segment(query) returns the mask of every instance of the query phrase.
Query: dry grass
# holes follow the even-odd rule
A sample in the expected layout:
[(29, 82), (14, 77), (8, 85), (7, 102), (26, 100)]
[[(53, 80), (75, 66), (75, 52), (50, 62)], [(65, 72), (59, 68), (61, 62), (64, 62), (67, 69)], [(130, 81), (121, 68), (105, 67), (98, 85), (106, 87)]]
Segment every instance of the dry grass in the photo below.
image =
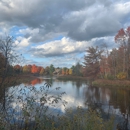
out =
[(86, 80), (87, 82), (87, 78), (85, 77), (78, 76), (68, 75), (64, 75), (57, 77), (57, 79), (62, 80)]
[[(15, 85), (20, 84), (24, 82), (24, 83), (28, 83), (33, 80), (37, 78), (36, 77), (32, 75), (26, 75), (20, 74), (22, 75), (18, 75), (6, 77), (6, 79), (4, 81), (3, 86), (6, 86), (7, 87)], [(2, 79), (3, 78), (0, 78), (0, 84)]]
[(101, 87), (122, 87), (129, 88), (130, 86), (130, 81), (128, 80), (112, 80), (102, 79), (98, 79), (92, 82), (93, 87), (94, 86)]

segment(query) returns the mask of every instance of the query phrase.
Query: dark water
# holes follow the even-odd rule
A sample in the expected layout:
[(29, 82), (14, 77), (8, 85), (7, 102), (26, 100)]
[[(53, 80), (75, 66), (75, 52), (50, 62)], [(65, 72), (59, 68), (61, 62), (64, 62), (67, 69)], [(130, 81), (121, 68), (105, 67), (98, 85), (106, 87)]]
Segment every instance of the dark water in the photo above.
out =
[[(54, 95), (52, 96), (57, 96), (61, 94), (62, 92), (66, 92), (61, 96), (62, 101), (66, 100), (67, 104), (63, 105), (65, 103), (61, 102), (57, 103), (52, 105), (52, 99), (51, 101), (46, 103), (45, 105), (50, 107), (50, 114), (58, 112), (59, 114), (63, 114), (64, 113), (66, 108), (75, 108), (79, 106), (87, 109), (90, 104), (95, 104), (96, 107), (100, 107), (104, 112), (109, 113), (113, 113), (117, 115), (122, 116), (123, 113), (126, 114), (130, 115), (130, 91), (129, 89), (115, 88), (111, 88), (95, 87), (89, 86), (87, 82), (81, 81), (64, 81), (58, 80), (55, 78), (49, 79), (51, 78), (40, 77), (40, 79), (36, 78), (36, 79), (27, 84), (24, 83), (16, 86), (11, 87), (6, 90), (6, 96), (7, 100), (6, 103), (9, 107), (8, 111), (12, 111), (15, 110), (16, 116), (27, 102), (26, 100), (29, 99), (33, 98), (35, 102), (35, 106), (38, 106), (40, 99), (43, 95), (43, 94), (47, 93), (48, 97)], [(50, 84), (49, 88), (44, 87), (46, 82), (50, 83)]]

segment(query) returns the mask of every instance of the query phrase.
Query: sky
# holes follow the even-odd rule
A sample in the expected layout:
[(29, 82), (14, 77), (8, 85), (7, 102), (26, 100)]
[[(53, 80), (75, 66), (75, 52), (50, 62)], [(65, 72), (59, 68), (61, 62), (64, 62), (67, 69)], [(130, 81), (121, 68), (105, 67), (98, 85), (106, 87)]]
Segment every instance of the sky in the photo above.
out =
[(82, 62), (84, 57), (86, 48), (90, 46), (100, 46), (105, 42), (110, 49), (115, 47), (114, 37), (121, 28), (127, 28), (130, 24), (130, 0), (0, 0), (0, 36), (7, 34), (15, 38), (16, 50), (18, 53), (22, 54), (24, 58), (24, 62), (21, 64), (34, 64), (45, 67), (52, 64), (56, 67), (70, 67), (78, 62)]

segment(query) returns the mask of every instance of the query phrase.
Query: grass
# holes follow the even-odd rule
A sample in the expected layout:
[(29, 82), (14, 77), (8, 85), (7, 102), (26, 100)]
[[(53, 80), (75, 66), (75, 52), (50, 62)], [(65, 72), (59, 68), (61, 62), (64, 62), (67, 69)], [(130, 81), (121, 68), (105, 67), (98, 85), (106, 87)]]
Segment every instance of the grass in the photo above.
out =
[(57, 77), (57, 79), (62, 80), (83, 80), (87, 81), (87, 78), (86, 77), (76, 76), (68, 75), (65, 75)]
[[(6, 77), (6, 79), (4, 81), (3, 86), (9, 87), (12, 86), (17, 85), (23, 83), (28, 83), (33, 80), (37, 78), (36, 77), (31, 75), (27, 75), (21, 74), (22, 75), (17, 75)], [(2, 79), (0, 77), (0, 83)]]
[(129, 88), (130, 86), (130, 81), (128, 80), (112, 80), (102, 79), (98, 79), (92, 82), (93, 87), (94, 86), (99, 87), (118, 87)]

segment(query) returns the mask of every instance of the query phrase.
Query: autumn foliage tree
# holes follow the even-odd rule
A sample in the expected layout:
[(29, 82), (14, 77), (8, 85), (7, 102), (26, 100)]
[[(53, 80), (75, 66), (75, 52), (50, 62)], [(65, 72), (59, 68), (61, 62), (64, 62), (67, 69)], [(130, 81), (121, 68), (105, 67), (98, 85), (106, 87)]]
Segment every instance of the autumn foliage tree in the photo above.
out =
[(29, 73), (31, 73), (32, 65), (27, 65), (27, 69)]
[(74, 74), (71, 72), (73, 71), (70, 67), (69, 71), (69, 75), (70, 75)]
[(38, 73), (38, 67), (36, 65), (32, 65), (31, 72), (31, 73), (35, 74)]
[(18, 65), (13, 66), (13, 68), (15, 72), (15, 73), (19, 73), (20, 71), (20, 73), (29, 74), (38, 74), (43, 75), (45, 73), (45, 69), (43, 67), (39, 66), (36, 66), (35, 64), (33, 65), (26, 65), (22, 66)]
[(21, 71), (21, 66), (20, 65), (16, 65), (15, 64), (14, 69), (16, 73), (20, 73)]
[(65, 75), (65, 70), (66, 69), (62, 68), (62, 73), (61, 71), (62, 75)]
[(66, 69), (66, 73), (65, 71), (66, 75), (69, 75), (69, 69)]
[(120, 29), (115, 37), (115, 42), (119, 44), (120, 44), (120, 45), (123, 49), (123, 54), (122, 52), (123, 57), (122, 60), (123, 60), (122, 63), (123, 61), (122, 68), (122, 72), (126, 72), (127, 74), (127, 78), (130, 77), (130, 73), (129, 75), (130, 69), (130, 28), (129, 26), (126, 30), (124, 29)]
[(43, 75), (45, 71), (43, 67), (42, 67), (40, 71), (40, 75)]
[(28, 65), (24, 65), (23, 68), (23, 73), (27, 73), (31, 72)]

